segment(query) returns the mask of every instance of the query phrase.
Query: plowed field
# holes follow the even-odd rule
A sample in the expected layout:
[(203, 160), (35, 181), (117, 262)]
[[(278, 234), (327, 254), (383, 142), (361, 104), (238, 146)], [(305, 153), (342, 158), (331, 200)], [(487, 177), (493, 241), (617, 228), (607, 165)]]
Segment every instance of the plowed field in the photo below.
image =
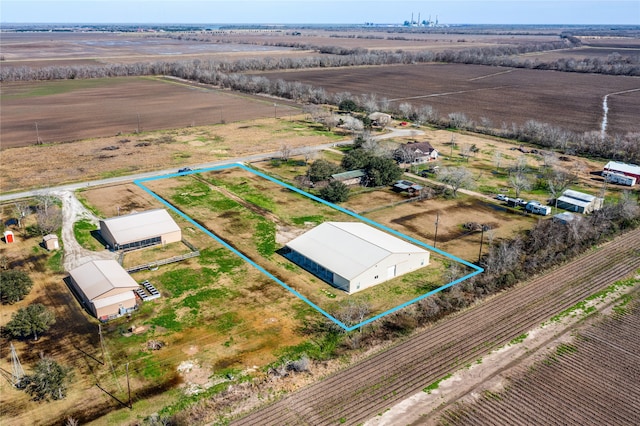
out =
[(587, 131), (599, 131), (603, 114), (602, 105), (603, 97), (608, 94), (637, 89), (624, 95), (624, 101), (617, 103), (617, 95), (609, 96), (608, 129), (610, 134), (640, 131), (636, 112), (640, 110), (640, 78), (494, 67), (478, 65), (448, 64), (417, 64), (411, 65), (330, 69), (266, 73), (267, 78), (301, 82), (323, 88), (330, 93), (349, 92), (353, 95), (375, 94), (378, 99), (388, 98), (394, 106), (407, 101), (416, 107), (431, 105), (444, 117), (453, 112), (461, 112), (478, 123), (484, 117), (490, 119), (494, 127), (509, 126), (513, 123), (521, 125), (530, 120), (535, 120), (580, 133)]
[(140, 77), (126, 78), (4, 83), (0, 89), (2, 113), (0, 117), (0, 139), (4, 148), (36, 144), (37, 138), (46, 144), (98, 137), (113, 136), (120, 133), (144, 132), (163, 129), (172, 129), (264, 118), (287, 116), (298, 110), (291, 107), (291, 103), (279, 100), (275, 108), (274, 101), (186, 83), (175, 80)]
[(636, 424), (640, 418), (640, 366), (638, 355), (640, 348), (640, 306), (636, 305), (630, 313), (614, 316), (581, 332), (572, 344), (560, 346), (554, 355), (536, 365), (520, 377), (512, 379), (503, 393), (485, 393), (475, 404), (460, 404), (445, 412), (438, 424), (455, 425), (486, 424), (536, 424), (625, 425)]
[(499, 295), (436, 325), (411, 339), (285, 398), (236, 422), (239, 425), (282, 425), (358, 424), (413, 394), (465, 364), (475, 360), (586, 297), (635, 272), (640, 266), (640, 230), (635, 230), (605, 245), (599, 250), (590, 252), (573, 262)]

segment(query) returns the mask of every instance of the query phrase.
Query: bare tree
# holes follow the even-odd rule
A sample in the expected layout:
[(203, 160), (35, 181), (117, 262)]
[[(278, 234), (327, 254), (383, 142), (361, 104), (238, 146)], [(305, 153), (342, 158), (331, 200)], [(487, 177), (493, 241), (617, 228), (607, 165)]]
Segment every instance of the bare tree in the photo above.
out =
[(462, 271), (458, 263), (454, 262), (451, 262), (446, 269), (443, 274), (444, 282), (449, 283), (454, 281), (462, 276)]
[(305, 146), (307, 147), (303, 147), (300, 151), (303, 156), (305, 163), (306, 164), (307, 164), (317, 156), (317, 151), (311, 147)]
[(555, 168), (550, 176), (548, 177), (547, 182), (550, 193), (552, 197), (555, 201), (555, 206), (557, 209), (557, 199), (561, 193), (563, 193), (568, 187), (576, 182), (578, 178), (576, 174), (571, 171), (568, 171), (564, 169)]
[(291, 145), (285, 143), (281, 145), (279, 153), (280, 155), (280, 159), (284, 161), (288, 161), (290, 158), (292, 154), (292, 149)]
[(360, 103), (365, 110), (370, 113), (378, 110), (379, 106), (376, 95), (372, 93), (373, 94), (366, 95), (362, 95)]
[(463, 167), (446, 167), (438, 169), (437, 178), (442, 182), (450, 186), (453, 192), (453, 196), (457, 198), (457, 191), (462, 188), (472, 188), (474, 185), (474, 181), (472, 173), (467, 169)]
[(22, 201), (16, 201), (14, 205), (13, 209), (17, 219), (18, 223), (18, 227), (22, 228), (22, 220), (32, 212), (31, 207), (28, 202)]
[(466, 144), (462, 144), (460, 150), (460, 155), (468, 162), (471, 155), (473, 151), (472, 150), (472, 145)]
[(49, 207), (55, 204), (56, 199), (57, 198), (47, 191), (40, 191), (35, 197), (38, 203), (37, 208), (44, 210), (47, 214)]
[(371, 311), (371, 307), (369, 303), (363, 300), (349, 299), (334, 311), (333, 316), (347, 326), (353, 325), (361, 323), (370, 312)]
[(346, 116), (342, 119), (343, 121), (342, 127), (343, 127), (349, 130), (353, 133), (364, 130), (364, 126), (362, 121), (354, 117), (350, 116)]
[(510, 186), (515, 190), (515, 196), (518, 197), (522, 191), (530, 190), (532, 188), (532, 184), (529, 178), (525, 174), (518, 173), (510, 176), (509, 181)]
[(503, 157), (502, 153), (500, 151), (496, 150), (493, 155), (493, 163), (499, 171), (499, 169), (500, 169)]
[(47, 208), (42, 207), (38, 207), (36, 214), (37, 223), (40, 231), (43, 235), (54, 233), (61, 228), (62, 224), (62, 210), (58, 206), (54, 205)]
[(409, 120), (413, 119), (414, 111), (413, 105), (409, 103), (405, 102), (403, 102), (397, 107), (404, 118)]

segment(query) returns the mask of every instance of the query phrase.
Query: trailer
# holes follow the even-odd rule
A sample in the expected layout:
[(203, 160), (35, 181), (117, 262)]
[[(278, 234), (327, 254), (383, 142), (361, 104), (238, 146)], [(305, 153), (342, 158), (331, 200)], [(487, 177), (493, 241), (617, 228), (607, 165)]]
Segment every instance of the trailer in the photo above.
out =
[(544, 215), (545, 216), (550, 214), (551, 212), (551, 207), (549, 206), (545, 206), (540, 203), (536, 201), (530, 201), (526, 204), (525, 209), (526, 211), (531, 213), (534, 214)]
[(637, 178), (630, 176), (624, 175), (624, 174), (607, 171), (603, 171), (602, 175), (607, 182), (630, 186), (635, 186)]

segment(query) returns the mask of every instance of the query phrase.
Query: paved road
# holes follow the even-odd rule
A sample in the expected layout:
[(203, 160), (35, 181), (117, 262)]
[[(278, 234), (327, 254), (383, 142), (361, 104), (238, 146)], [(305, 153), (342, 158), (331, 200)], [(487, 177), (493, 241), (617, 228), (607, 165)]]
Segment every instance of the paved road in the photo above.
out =
[[(84, 182), (73, 183), (44, 189), (40, 189), (8, 194), (0, 194), (0, 202), (10, 201), (35, 196), (44, 192), (69, 191), (74, 191), (81, 188), (125, 183), (140, 179), (161, 176), (177, 172), (177, 168), (172, 168), (137, 174)], [(199, 164), (188, 166), (193, 169), (205, 169), (235, 163), (246, 163), (264, 160), (280, 156), (280, 152), (269, 152), (242, 157)], [(424, 132), (413, 129), (401, 129), (393, 128), (387, 133), (373, 137), (376, 141), (398, 137), (408, 137), (422, 135)], [(339, 144), (345, 144), (352, 143), (354, 140), (345, 140), (345, 141), (315, 146), (309, 148), (319, 151), (333, 147)], [(294, 150), (294, 155), (298, 152)]]

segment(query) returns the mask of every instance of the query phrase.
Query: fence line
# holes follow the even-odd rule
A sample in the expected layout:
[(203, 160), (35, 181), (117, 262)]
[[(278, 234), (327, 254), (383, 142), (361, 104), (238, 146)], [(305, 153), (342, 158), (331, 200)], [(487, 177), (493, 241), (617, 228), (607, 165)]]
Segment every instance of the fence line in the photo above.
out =
[(139, 265), (126, 269), (127, 272), (130, 273), (138, 272), (142, 270), (149, 270), (159, 266), (177, 262), (191, 258), (199, 256), (200, 252), (197, 250), (186, 254), (156, 261), (141, 265)]

